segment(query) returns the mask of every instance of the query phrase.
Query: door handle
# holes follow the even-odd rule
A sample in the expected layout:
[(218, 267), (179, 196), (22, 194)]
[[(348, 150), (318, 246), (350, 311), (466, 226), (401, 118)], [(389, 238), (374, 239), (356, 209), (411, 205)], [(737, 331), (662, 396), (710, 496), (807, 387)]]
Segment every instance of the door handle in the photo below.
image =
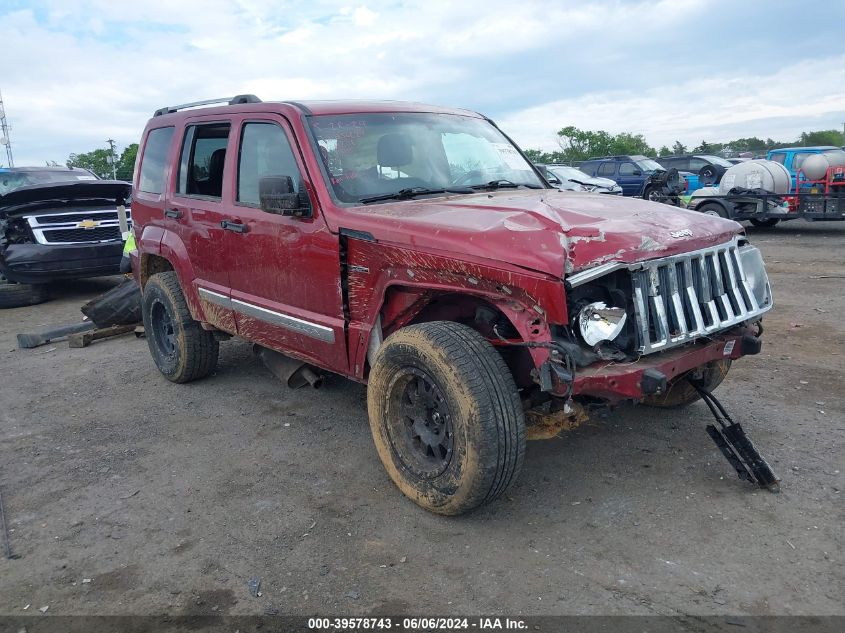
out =
[(183, 212), (179, 210), (171, 208), (171, 209), (164, 209), (164, 215), (169, 218), (178, 219), (183, 217)]
[(233, 231), (239, 233), (246, 233), (248, 229), (246, 224), (236, 222), (229, 220), (224, 220), (220, 222), (220, 226), (225, 230)]

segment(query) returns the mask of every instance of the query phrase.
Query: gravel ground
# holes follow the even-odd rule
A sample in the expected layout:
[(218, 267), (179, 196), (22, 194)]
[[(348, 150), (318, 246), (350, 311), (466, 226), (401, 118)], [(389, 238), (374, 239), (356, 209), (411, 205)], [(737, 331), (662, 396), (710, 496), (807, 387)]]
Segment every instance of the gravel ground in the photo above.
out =
[[(34, 350), (16, 350), (15, 333), (80, 318), (78, 306), (117, 282), (106, 279), (64, 284), (50, 304), (0, 312), (0, 481), (16, 560), (0, 559), (0, 614), (21, 615), (49, 605), (49, 614), (256, 614), (271, 608), (289, 614), (509, 613), (514, 614), (843, 614), (843, 468), (845, 344), (845, 224), (793, 224), (748, 232), (765, 253), (777, 306), (766, 318), (763, 353), (737, 362), (718, 394), (783, 479), (781, 495), (760, 491), (737, 479), (703, 430), (710, 416), (702, 403), (677, 412), (625, 407), (552, 441), (529, 443), (525, 472), (506, 498), (466, 517), (445, 518), (426, 513), (401, 496), (378, 463), (367, 425), (364, 386), (332, 377), (321, 390), (287, 390), (260, 364), (243, 341), (224, 342), (216, 375), (191, 385), (168, 384), (155, 369), (144, 341), (128, 335), (75, 350), (60, 342)], [(249, 596), (248, 578), (261, 578), (261, 596)]]

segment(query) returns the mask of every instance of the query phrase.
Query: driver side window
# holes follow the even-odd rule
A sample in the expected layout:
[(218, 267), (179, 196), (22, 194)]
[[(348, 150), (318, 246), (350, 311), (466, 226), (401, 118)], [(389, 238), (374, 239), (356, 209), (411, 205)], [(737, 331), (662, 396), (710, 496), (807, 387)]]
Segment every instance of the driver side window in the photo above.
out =
[(633, 163), (628, 162), (620, 164), (619, 169), (619, 176), (633, 176), (637, 170), (636, 166)]
[(266, 122), (250, 122), (243, 125), (238, 157), (237, 201), (241, 204), (260, 207), (259, 186), (262, 178), (286, 176), (291, 178), (294, 192), (302, 189), (302, 177), (290, 144), (284, 131), (278, 124)]

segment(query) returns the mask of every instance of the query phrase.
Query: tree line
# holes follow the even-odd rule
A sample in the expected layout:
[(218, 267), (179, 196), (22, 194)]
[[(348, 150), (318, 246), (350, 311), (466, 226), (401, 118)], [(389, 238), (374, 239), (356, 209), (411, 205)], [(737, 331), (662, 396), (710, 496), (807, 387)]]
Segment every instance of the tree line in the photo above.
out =
[(802, 133), (796, 141), (778, 141), (768, 138), (764, 140), (756, 137), (739, 138), (725, 143), (710, 143), (703, 141), (697, 146), (689, 147), (677, 140), (671, 147), (664, 145), (657, 149), (649, 145), (644, 135), (625, 132), (614, 135), (602, 130), (596, 131), (582, 130), (574, 126), (567, 126), (557, 132), (557, 140), (560, 150), (550, 152), (534, 149), (525, 150), (526, 156), (535, 163), (578, 163), (591, 157), (615, 155), (643, 155), (649, 157), (683, 154), (719, 154), (725, 151), (733, 154), (745, 152), (751, 152), (757, 155), (779, 147), (828, 145), (839, 146), (843, 145), (843, 133), (838, 130), (822, 130)]
[[(843, 133), (838, 130), (822, 130), (802, 133), (796, 141), (776, 141), (770, 138), (764, 140), (756, 137), (739, 138), (726, 143), (709, 143), (705, 141), (694, 147), (688, 147), (678, 140), (670, 147), (665, 145), (657, 149), (649, 145), (644, 135), (625, 132), (614, 135), (602, 130), (596, 131), (582, 130), (574, 126), (567, 126), (557, 132), (557, 139), (560, 150), (551, 152), (535, 149), (525, 149), (526, 156), (535, 163), (578, 163), (594, 156), (621, 155), (667, 156), (677, 154), (720, 154), (724, 149), (734, 153), (751, 152), (757, 155), (779, 147), (828, 145), (839, 146), (843, 145)], [(102, 178), (111, 179), (113, 174), (109, 149), (103, 148), (84, 153), (71, 153), (66, 162), (66, 166), (86, 168)], [(115, 177), (119, 180), (131, 180), (139, 144), (132, 143), (121, 151), (115, 163)]]
[(100, 178), (109, 179), (115, 178), (119, 180), (132, 181), (134, 167), (139, 145), (133, 142), (115, 157), (113, 173), (111, 158), (111, 150), (106, 148), (83, 153), (71, 153), (66, 162), (67, 167), (78, 167), (88, 169)]

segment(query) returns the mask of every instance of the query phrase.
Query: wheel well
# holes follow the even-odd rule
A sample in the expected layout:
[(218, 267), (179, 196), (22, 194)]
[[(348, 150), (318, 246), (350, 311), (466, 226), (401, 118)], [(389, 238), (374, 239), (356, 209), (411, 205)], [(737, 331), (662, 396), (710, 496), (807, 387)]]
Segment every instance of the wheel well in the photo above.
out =
[(163, 272), (175, 270), (171, 263), (165, 258), (158, 255), (148, 254), (142, 254), (140, 262), (140, 281), (142, 288), (152, 275)]
[(505, 361), (518, 387), (526, 387), (534, 384), (531, 374), (534, 364), (528, 348), (496, 344), (500, 337), (508, 339), (520, 339), (521, 335), (513, 323), (501, 309), (491, 302), (482, 297), (458, 293), (441, 293), (433, 295), (422, 295), (410, 309), (414, 314), (406, 314), (406, 318), (386, 322), (384, 336), (407, 325), (435, 321), (450, 321), (463, 324), (477, 331), (494, 345)]

